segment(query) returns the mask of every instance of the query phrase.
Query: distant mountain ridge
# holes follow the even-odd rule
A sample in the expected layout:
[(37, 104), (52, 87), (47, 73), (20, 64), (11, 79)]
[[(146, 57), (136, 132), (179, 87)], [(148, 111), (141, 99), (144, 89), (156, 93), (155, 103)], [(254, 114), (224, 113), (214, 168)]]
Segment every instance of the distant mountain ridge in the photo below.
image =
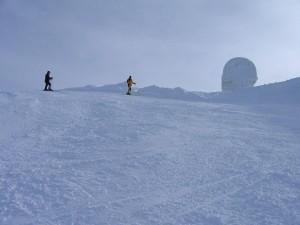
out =
[[(167, 88), (159, 87), (155, 85), (151, 85), (143, 88), (134, 88), (133, 91), (133, 95), (136, 95), (150, 97), (176, 99), (194, 101), (198, 100), (202, 100), (202, 98), (200, 94), (199, 93), (195, 94), (196, 93), (186, 91), (183, 89), (179, 87), (173, 88)], [(127, 91), (127, 86), (126, 82), (122, 82), (122, 83), (107, 85), (101, 86), (100, 87), (88, 85), (88, 86), (72, 88), (65, 89), (65, 90), (72, 91), (82, 91), (99, 92), (120, 93), (124, 93), (124, 95)]]
[[(195, 92), (187, 91), (179, 87), (173, 88), (165, 88), (154, 85), (141, 88), (135, 88), (133, 92), (134, 95), (144, 96), (149, 97), (173, 99), (192, 101), (218, 102), (231, 103), (242, 103), (259, 104), (267, 102), (272, 103), (288, 104), (289, 103), (300, 103), (300, 77), (299, 77), (285, 81), (263, 85), (250, 88), (241, 89), (233, 92), (214, 92), (210, 93), (202, 92)], [(101, 92), (118, 93), (122, 94), (127, 92), (127, 85), (125, 81), (121, 83), (101, 86), (100, 87), (88, 85), (88, 86), (64, 89), (70, 91), (82, 91)]]

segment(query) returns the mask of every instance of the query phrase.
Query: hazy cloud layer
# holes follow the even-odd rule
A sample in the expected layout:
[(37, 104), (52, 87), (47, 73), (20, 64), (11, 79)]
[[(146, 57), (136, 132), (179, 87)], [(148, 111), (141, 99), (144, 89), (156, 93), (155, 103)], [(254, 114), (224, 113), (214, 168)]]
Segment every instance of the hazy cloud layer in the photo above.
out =
[(300, 75), (300, 53), (299, 40), (300, 2), (296, 0), (281, 1), (277, 0), (264, 1), (260, 0), (247, 1), (233, 0), (184, 0), (89, 0), (85, 1), (71, 0), (0, 0), (0, 25), (1, 29), (0, 56), (0, 89), (41, 88), (45, 71), (49, 69), (54, 73), (54, 87), (59, 88), (92, 84), (97, 85), (120, 82), (132, 73), (140, 86), (154, 84), (170, 87), (180, 86), (190, 90), (220, 90), (220, 80), (223, 67), (227, 60), (236, 56), (244, 56), (254, 61), (258, 68), (260, 84), (283, 80)]

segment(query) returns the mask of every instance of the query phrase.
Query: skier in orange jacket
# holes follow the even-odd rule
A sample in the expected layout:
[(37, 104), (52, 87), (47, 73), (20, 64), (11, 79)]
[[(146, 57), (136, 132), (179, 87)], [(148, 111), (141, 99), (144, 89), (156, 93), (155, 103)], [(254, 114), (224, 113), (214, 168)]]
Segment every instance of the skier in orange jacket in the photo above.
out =
[(131, 75), (130, 77), (129, 75), (129, 78), (127, 80), (128, 90), (127, 95), (131, 95), (132, 86), (134, 83), (134, 85), (137, 83), (133, 82)]

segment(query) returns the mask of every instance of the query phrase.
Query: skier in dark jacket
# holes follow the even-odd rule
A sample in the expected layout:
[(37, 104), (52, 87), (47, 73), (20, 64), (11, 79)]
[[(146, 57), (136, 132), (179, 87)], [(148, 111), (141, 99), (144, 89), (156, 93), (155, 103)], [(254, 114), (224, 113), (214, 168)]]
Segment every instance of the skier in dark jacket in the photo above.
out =
[(50, 80), (51, 80), (54, 78), (50, 76), (50, 71), (47, 71), (46, 75), (45, 76), (45, 86), (44, 91), (54, 91), (51, 89), (51, 85)]
[(129, 75), (129, 78), (127, 80), (128, 90), (127, 95), (131, 95), (132, 86), (134, 83), (134, 85), (137, 83), (133, 82), (131, 75), (130, 77)]

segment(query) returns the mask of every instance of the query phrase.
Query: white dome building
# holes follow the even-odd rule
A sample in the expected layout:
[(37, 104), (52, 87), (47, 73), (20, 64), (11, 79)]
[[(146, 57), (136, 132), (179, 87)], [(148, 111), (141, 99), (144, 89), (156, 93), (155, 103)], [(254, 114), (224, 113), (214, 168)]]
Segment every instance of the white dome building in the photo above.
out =
[(227, 62), (223, 70), (222, 81), (222, 90), (225, 91), (232, 91), (243, 88), (253, 87), (256, 82), (258, 78), (257, 75), (257, 71), (255, 66), (253, 62), (248, 59), (239, 57), (238, 58), (234, 58)]

